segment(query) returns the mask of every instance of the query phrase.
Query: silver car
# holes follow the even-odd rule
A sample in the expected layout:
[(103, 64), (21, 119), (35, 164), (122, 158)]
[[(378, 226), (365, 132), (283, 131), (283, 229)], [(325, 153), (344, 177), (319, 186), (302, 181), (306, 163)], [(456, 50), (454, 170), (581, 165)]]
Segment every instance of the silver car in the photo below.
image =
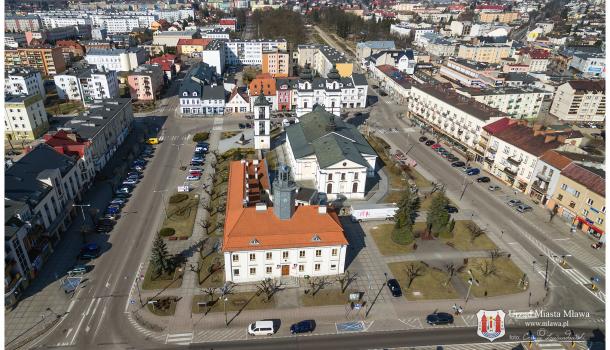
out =
[(522, 213), (529, 212), (533, 210), (531, 206), (524, 204), (522, 204), (517, 206), (516, 210)]
[(510, 199), (512, 200), (508, 201), (508, 205), (512, 207), (518, 206), (523, 204), (520, 200), (516, 199)]

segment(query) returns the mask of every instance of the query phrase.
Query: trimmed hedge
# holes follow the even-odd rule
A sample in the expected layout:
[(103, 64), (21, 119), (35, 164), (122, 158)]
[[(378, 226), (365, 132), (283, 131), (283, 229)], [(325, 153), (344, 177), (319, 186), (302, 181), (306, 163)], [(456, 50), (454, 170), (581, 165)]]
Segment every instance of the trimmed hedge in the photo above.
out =
[(169, 203), (176, 204), (174, 203), (179, 203), (188, 199), (188, 195), (183, 193), (179, 193), (172, 195), (169, 200)]
[(167, 227), (162, 229), (161, 229), (159, 233), (161, 237), (169, 237), (174, 235), (175, 233), (175, 229)]
[(193, 137), (193, 141), (195, 142), (199, 142), (208, 140), (209, 136), (209, 133), (207, 132), (199, 132), (201, 133), (196, 133)]

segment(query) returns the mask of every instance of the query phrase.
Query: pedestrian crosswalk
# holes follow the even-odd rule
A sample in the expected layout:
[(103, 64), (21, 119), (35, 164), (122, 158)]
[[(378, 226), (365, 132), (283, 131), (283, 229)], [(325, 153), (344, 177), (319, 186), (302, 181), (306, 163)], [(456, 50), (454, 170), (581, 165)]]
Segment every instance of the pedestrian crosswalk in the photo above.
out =
[(189, 333), (167, 334), (165, 343), (167, 344), (184, 345), (188, 345), (192, 342), (193, 338), (193, 333), (191, 332)]
[(220, 131), (222, 130), (223, 124), (224, 119), (220, 117), (216, 117), (214, 120), (213, 130)]
[(600, 275), (602, 275), (599, 277), (605, 277), (605, 266), (595, 266), (597, 267), (592, 267), (593, 270)]
[(184, 135), (170, 135), (164, 136), (164, 141), (171, 141), (172, 143), (181, 142), (179, 141), (185, 142), (192, 141), (192, 136), (194, 135), (188, 134)]
[(167, 338), (165, 334), (158, 333), (151, 330), (147, 329), (138, 323), (132, 315), (130, 312), (127, 317), (132, 326), (140, 333), (144, 335), (146, 338), (155, 340), (160, 342)]
[[(575, 258), (584, 264), (588, 266), (600, 266), (604, 265), (604, 261), (591, 254), (591, 248), (587, 249), (570, 239), (558, 242), (564, 250), (572, 256), (572, 258), (568, 258), (568, 261), (573, 258)], [(605, 277), (605, 268), (603, 273)]]
[(196, 333), (192, 339), (192, 343), (216, 342), (229, 341), (243, 340), (247, 339), (247, 334), (245, 328), (229, 328), (225, 329), (209, 329)]
[[(450, 325), (444, 326), (433, 326), (435, 327), (448, 327), (461, 328), (476, 327), (477, 323), (477, 316), (473, 314), (462, 314), (454, 317), (454, 323)], [(432, 326), (428, 325), (426, 321), (426, 317), (408, 317), (410, 318), (399, 319), (399, 321), (403, 323), (406, 328), (410, 330), (423, 329), (428, 328)]]

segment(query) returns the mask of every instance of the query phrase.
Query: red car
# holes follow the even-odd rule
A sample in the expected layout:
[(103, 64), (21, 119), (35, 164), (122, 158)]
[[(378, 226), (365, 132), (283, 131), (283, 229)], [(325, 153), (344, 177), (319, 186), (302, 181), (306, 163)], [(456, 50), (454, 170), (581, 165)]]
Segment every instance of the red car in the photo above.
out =
[(440, 148), (442, 145), (438, 143), (435, 144), (430, 147), (435, 150), (438, 148)]
[(201, 177), (202, 176), (202, 172), (198, 171), (191, 171), (190, 170), (189, 175)]

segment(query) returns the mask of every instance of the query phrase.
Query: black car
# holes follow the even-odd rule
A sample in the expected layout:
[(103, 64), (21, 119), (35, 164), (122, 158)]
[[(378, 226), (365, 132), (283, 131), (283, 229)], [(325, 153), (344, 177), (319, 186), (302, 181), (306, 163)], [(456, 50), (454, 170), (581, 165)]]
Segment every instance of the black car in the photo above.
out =
[(461, 161), (459, 161), (452, 163), (451, 166), (454, 167), (461, 167), (465, 166), (465, 163)]
[(395, 297), (401, 297), (402, 295), (401, 287), (396, 279), (389, 279), (387, 283), (389, 290), (390, 288), (391, 294)]
[(388, 96), (388, 94), (387, 93), (383, 91), (379, 91), (379, 95), (382, 96)]
[(436, 141), (430, 140), (426, 141), (425, 144), (426, 146), (430, 146), (436, 143), (434, 142)]
[(490, 178), (485, 176), (477, 178), (477, 182), (482, 183), (486, 183), (490, 182)]
[(460, 161), (458, 160), (460, 159), (454, 156), (452, 157), (448, 157), (446, 158), (449, 162), (453, 163), (454, 162)]
[(315, 330), (316, 324), (314, 320), (305, 320), (291, 325), (290, 330), (291, 334), (307, 333), (307, 332), (311, 333)]
[(244, 123), (239, 123), (239, 129), (245, 129), (246, 127)]
[(112, 226), (116, 225), (116, 221), (108, 219), (102, 219), (98, 221), (98, 225), (111, 226)]
[(424, 142), (428, 140), (427, 137), (423, 136), (419, 138), (420, 143), (421, 142)]
[(126, 193), (116, 193), (115, 192), (114, 197), (117, 198), (125, 199), (130, 197), (130, 194)]
[(458, 213), (458, 209), (456, 207), (449, 205), (448, 205), (444, 208), (448, 211), (447, 212), (451, 214), (452, 213)]
[(442, 312), (440, 313), (435, 313), (428, 315), (426, 320), (428, 324), (433, 325), (453, 324), (454, 320), (452, 315), (447, 313)]

